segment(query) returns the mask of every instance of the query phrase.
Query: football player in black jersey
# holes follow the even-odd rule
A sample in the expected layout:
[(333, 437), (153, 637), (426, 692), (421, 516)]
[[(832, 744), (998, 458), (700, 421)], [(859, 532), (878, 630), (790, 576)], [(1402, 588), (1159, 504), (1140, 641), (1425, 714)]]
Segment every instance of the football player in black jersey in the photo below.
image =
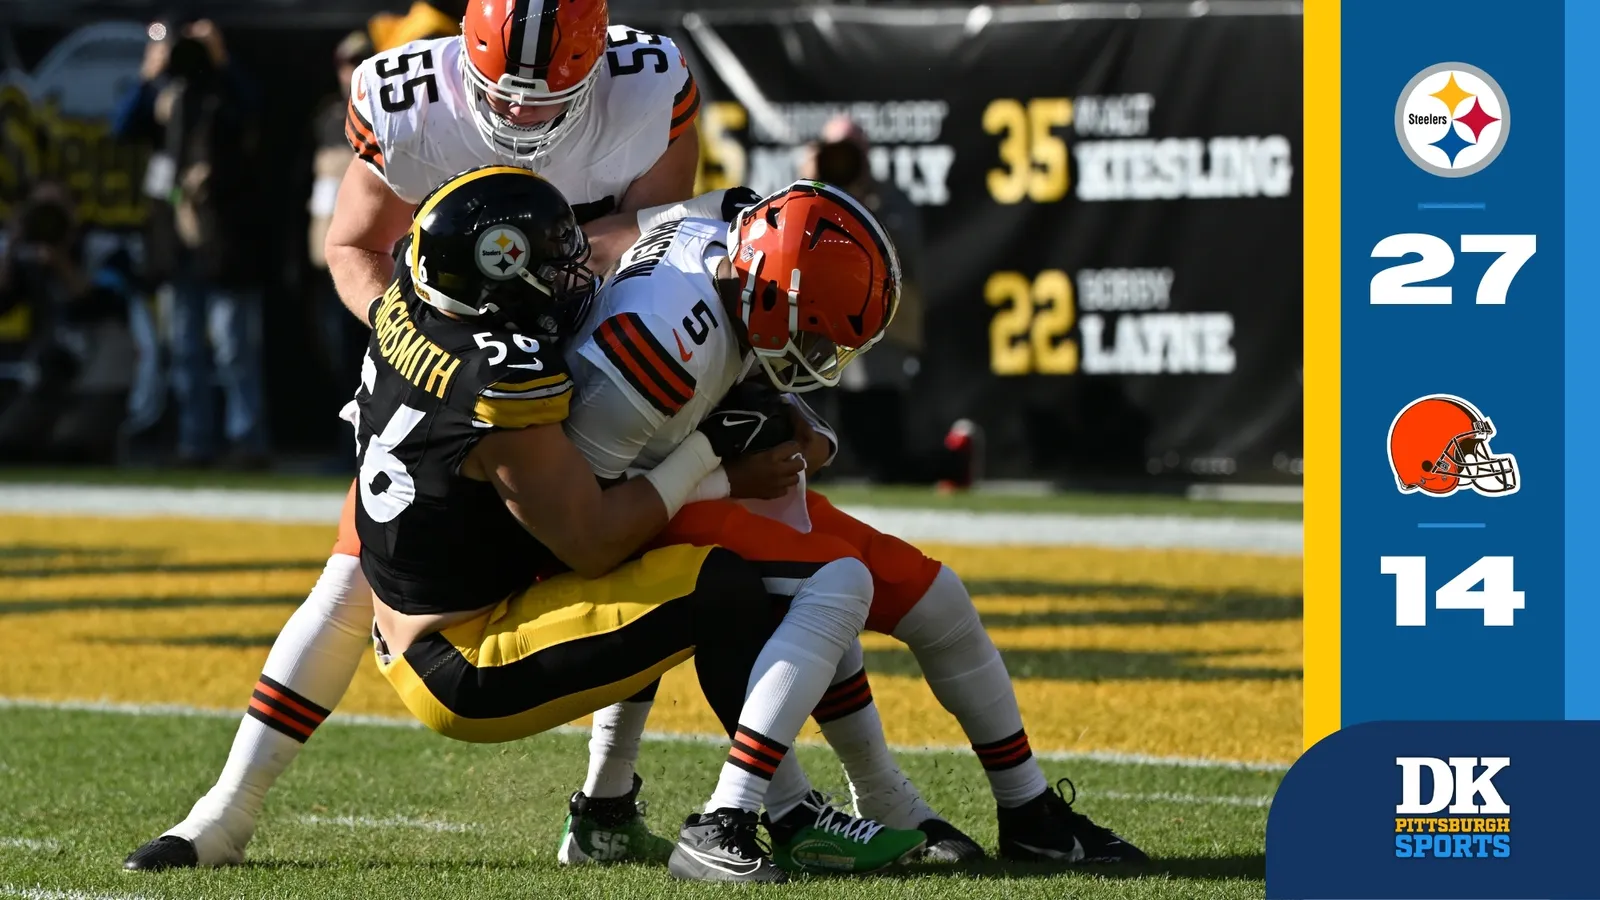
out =
[[(369, 315), (373, 332), (353, 410), (361, 465), (357, 515), (362, 569), (375, 594), (375, 630), (379, 667), (417, 719), (445, 736), (472, 741), (504, 741), (538, 733), (633, 695), (692, 654), (705, 697), (731, 734), (737, 725), (753, 663), (776, 622), (773, 608), (755, 567), (723, 548), (668, 546), (627, 561), (662, 528), (720, 460), (705, 432), (697, 432), (648, 474), (604, 490), (562, 429), (573, 387), (557, 342), (581, 323), (594, 290), (585, 239), (559, 191), (526, 169), (488, 166), (461, 174), (438, 189), (418, 207), (399, 274)], [(752, 846), (747, 871), (722, 873), (734, 880), (782, 880), (782, 874)]]

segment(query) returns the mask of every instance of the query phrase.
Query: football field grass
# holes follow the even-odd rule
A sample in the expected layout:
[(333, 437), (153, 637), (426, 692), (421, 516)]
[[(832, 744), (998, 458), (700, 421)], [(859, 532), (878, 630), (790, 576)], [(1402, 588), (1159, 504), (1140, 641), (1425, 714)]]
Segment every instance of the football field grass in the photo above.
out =
[[(328, 526), (0, 514), (0, 897), (505, 897), (709, 895), (714, 889), (676, 885), (660, 870), (564, 871), (553, 860), (566, 797), (582, 781), (585, 740), (573, 731), (495, 747), (455, 743), (410, 726), (395, 694), (365, 659), (346, 700), (273, 793), (245, 867), (221, 871), (125, 876), (118, 867), (125, 853), (179, 819), (216, 776), (242, 706), (276, 631), (314, 581), (329, 548)], [(815, 879), (782, 891), (794, 896), (1168, 898), (1261, 897), (1266, 807), (1283, 769), (1298, 753), (1301, 724), (1301, 577), (1299, 557), (1178, 550), (930, 545), (924, 548), (962, 574), (1013, 675), (1029, 733), (1050, 777), (1070, 776), (1079, 788), (1079, 807), (1160, 857), (1145, 871), (913, 867), (868, 880)], [(994, 813), (985, 780), (954, 722), (932, 699), (909, 652), (890, 638), (868, 634), (868, 668), (891, 744), (936, 808), (993, 850)], [(641, 762), (652, 825), (667, 833), (709, 794), (723, 752), (716, 744), (694, 739), (716, 727), (685, 666), (666, 678), (650, 727), (670, 737), (647, 743)], [(807, 744), (800, 756), (821, 788), (842, 790), (843, 777), (825, 749)]]

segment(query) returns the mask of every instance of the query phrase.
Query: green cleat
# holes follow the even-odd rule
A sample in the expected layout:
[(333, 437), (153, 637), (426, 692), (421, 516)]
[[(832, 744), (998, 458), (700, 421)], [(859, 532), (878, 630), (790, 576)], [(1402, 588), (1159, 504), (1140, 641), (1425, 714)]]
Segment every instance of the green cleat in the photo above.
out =
[(820, 792), (812, 791), (796, 808), (776, 821), (763, 818), (773, 842), (773, 860), (779, 867), (792, 872), (855, 874), (873, 872), (915, 857), (925, 846), (927, 838), (922, 831), (893, 829), (869, 819), (858, 818), (833, 807)]
[(614, 798), (590, 798), (579, 790), (571, 798), (558, 852), (558, 861), (564, 865), (629, 862), (664, 864), (672, 854), (674, 842), (651, 833), (644, 819), (645, 804), (636, 800), (643, 780), (636, 774), (629, 794)]

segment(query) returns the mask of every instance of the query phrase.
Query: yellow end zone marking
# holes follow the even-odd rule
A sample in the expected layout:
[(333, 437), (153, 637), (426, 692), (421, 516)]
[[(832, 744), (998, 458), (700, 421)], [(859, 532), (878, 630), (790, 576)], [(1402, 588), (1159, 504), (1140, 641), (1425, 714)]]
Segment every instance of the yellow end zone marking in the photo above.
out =
[[(992, 631), (1002, 649), (1062, 654), (1049, 660), (1070, 670), (1066, 677), (1018, 678), (1016, 688), (1033, 744), (1038, 751), (1090, 751), (1279, 762), (1295, 758), (1302, 722), (1298, 678), (1230, 677), (1227, 669), (1292, 670), (1298, 667), (1298, 621), (1291, 606), (1300, 589), (1298, 560), (1224, 553), (1063, 548), (925, 547), (979, 588), (1012, 590), (1025, 581), (1026, 592), (980, 595), (976, 603), (991, 618), (1055, 613), (1096, 619), (1084, 624), (1003, 624)], [(66, 607), (44, 612), (9, 612), (0, 600), (1, 696), (243, 708), (271, 640), (318, 574), (321, 565), (275, 571), (139, 572), (6, 578), (5, 565), (14, 570), (111, 566), (134, 557), (189, 564), (316, 561), (326, 557), (332, 536), (329, 528), (162, 519), (149, 521), (0, 516), (0, 544), (69, 550), (64, 554), (19, 553), (6, 558), (0, 574), (12, 604), (32, 599)], [(868, 670), (892, 742), (905, 746), (962, 745), (965, 737), (918, 677), (872, 671)], [(650, 723), (652, 730), (701, 735), (719, 730), (687, 665), (667, 674)], [(405, 716), (404, 708), (367, 658), (339, 711), (349, 714)], [(1291, 602), (1282, 620), (1220, 614), (1215, 622), (1193, 617), (1218, 601), (1252, 602)], [(104, 601), (109, 598), (191, 598), (223, 604), (121, 609)], [(1131, 671), (1082, 676), (1073, 654), (1105, 653)], [(865, 643), (876, 651), (910, 653), (890, 638), (868, 634)], [(1171, 611), (1175, 621), (1120, 622), (1118, 615), (1156, 616)], [(1205, 678), (1157, 677), (1166, 670), (1203, 674)], [(1126, 664), (1129, 654), (1151, 658)], [(819, 736), (808, 722), (806, 737)]]

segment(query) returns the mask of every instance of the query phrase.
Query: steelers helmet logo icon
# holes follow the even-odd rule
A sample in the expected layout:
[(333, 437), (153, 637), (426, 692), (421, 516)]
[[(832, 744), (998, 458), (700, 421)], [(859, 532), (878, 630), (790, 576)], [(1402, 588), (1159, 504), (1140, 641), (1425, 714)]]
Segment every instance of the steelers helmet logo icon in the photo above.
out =
[(1510, 109), (1506, 95), (1495, 80), (1483, 70), (1464, 63), (1452, 62), (1433, 65), (1414, 76), (1399, 96), (1395, 114), (1396, 133), (1403, 151), (1420, 169), (1442, 177), (1463, 177), (1478, 172), (1494, 161), (1505, 146), (1510, 130)]
[(515, 227), (503, 225), (487, 229), (478, 239), (476, 251), (477, 265), (484, 274), (493, 280), (507, 280), (516, 276), (526, 268), (529, 244), (525, 235)]

